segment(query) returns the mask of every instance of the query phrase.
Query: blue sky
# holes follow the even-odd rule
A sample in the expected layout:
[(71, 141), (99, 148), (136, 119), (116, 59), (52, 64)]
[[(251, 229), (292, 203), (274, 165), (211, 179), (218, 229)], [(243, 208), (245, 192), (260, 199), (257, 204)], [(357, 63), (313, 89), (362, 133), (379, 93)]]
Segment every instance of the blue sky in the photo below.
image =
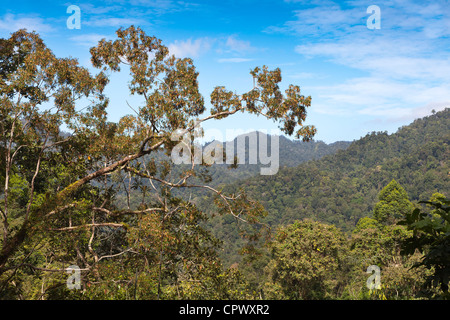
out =
[[(240, 94), (252, 88), (252, 81), (249, 71), (256, 66), (280, 67), (283, 76), (282, 89), (293, 83), (300, 86), (303, 94), (312, 96), (312, 105), (308, 112), (307, 124), (313, 124), (319, 129), (315, 139), (329, 143), (340, 140), (354, 140), (372, 131), (396, 131), (398, 127), (408, 124), (415, 119), (450, 106), (450, 0), (426, 1), (399, 0), (383, 1), (305, 1), (301, 0), (271, 1), (262, 0), (218, 1), (135, 0), (85, 1), (35, 1), (21, 0), (4, 4), (0, 12), (0, 37), (5, 37), (20, 28), (37, 31), (58, 57), (77, 57), (82, 65), (90, 67), (89, 48), (102, 38), (114, 39), (117, 28), (132, 25), (140, 26), (147, 34), (159, 37), (176, 57), (192, 57), (199, 73), (200, 89), (209, 105), (209, 94), (215, 86), (222, 85)], [(262, 118), (239, 114), (225, 120), (208, 122), (204, 126), (207, 133), (215, 129), (220, 131), (214, 137), (219, 139), (231, 130), (265, 130), (273, 134), (278, 125)], [(114, 121), (131, 112), (126, 103), (139, 104), (137, 100), (127, 96), (127, 74), (116, 74), (112, 79), (108, 92), (111, 97), (110, 118)], [(81, 9), (81, 29), (68, 29), (66, 22), (71, 14), (65, 11), (72, 4)], [(371, 4), (380, 7), (380, 29), (369, 29), (366, 24), (372, 13), (366, 11)]]

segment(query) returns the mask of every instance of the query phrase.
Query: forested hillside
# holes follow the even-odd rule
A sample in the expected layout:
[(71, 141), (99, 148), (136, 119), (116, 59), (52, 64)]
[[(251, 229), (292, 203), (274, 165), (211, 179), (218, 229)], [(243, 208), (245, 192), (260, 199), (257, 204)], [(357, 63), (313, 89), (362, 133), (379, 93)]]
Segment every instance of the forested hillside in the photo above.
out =
[[(267, 210), (266, 223), (273, 227), (290, 223), (298, 219), (309, 218), (336, 226), (347, 233), (353, 230), (357, 222), (363, 217), (371, 216), (379, 191), (393, 179), (402, 185), (413, 202), (429, 199), (433, 193), (437, 192), (447, 195), (450, 188), (450, 147), (450, 108), (432, 115), (415, 121), (409, 125), (401, 128), (395, 133), (373, 132), (354, 142), (346, 149), (318, 160), (307, 162), (296, 167), (282, 168), (275, 176), (257, 176), (227, 187), (227, 191), (243, 189), (252, 197), (259, 200)], [(227, 247), (225, 251), (237, 259), (235, 245), (239, 240), (232, 217), (220, 217), (210, 226), (220, 238), (229, 239), (224, 244), (232, 244), (234, 250)], [(205, 199), (202, 205), (206, 206), (209, 200)]]
[[(265, 133), (257, 132), (253, 132), (248, 134), (244, 134), (237, 137), (231, 142), (234, 146), (233, 155), (237, 156), (240, 149), (237, 140), (245, 141), (243, 153), (246, 159), (238, 159), (245, 163), (239, 165), (230, 171), (229, 165), (223, 164), (214, 164), (207, 170), (212, 178), (211, 184), (215, 186), (231, 184), (244, 179), (255, 176), (260, 175), (260, 168), (269, 166), (260, 163), (260, 161), (256, 164), (250, 164), (249, 157), (250, 150), (255, 150), (259, 154), (258, 147), (261, 135), (265, 135)], [(344, 141), (338, 141), (333, 143), (327, 144), (322, 141), (313, 140), (306, 142), (288, 139), (284, 136), (279, 136), (279, 148), (278, 150), (279, 168), (288, 167), (295, 167), (302, 163), (311, 160), (319, 159), (327, 155), (333, 154), (340, 150), (346, 149), (350, 144), (350, 142)], [(264, 141), (267, 141), (268, 155), (271, 153), (271, 139), (268, 134)], [(257, 145), (250, 143), (249, 135), (253, 135), (257, 137), (255, 141)], [(222, 143), (222, 148), (226, 153), (226, 143)], [(216, 141), (213, 143), (219, 143)]]
[[(211, 166), (196, 168), (196, 174), (192, 180), (197, 183), (202, 183), (202, 179), (207, 179), (209, 186), (216, 188), (223, 188), (252, 177), (259, 176), (261, 168), (269, 166), (264, 165), (258, 160), (256, 164), (251, 164), (249, 160), (249, 153), (251, 149), (256, 150), (257, 155), (259, 151), (258, 147), (261, 135), (266, 134), (259, 132), (251, 132), (251, 133), (240, 135), (231, 141), (227, 142), (211, 141), (200, 146), (203, 151), (208, 145), (218, 144), (226, 155), (227, 143), (233, 145), (232, 153), (238, 160), (238, 154), (244, 154), (243, 159), (239, 159), (242, 163), (234, 166), (226, 163), (220, 164), (213, 163)], [(327, 155), (333, 154), (340, 150), (346, 149), (352, 142), (340, 141), (328, 144), (321, 141), (312, 140), (308, 142), (288, 139), (284, 136), (279, 136), (279, 147), (277, 151), (278, 162), (278, 169), (289, 167), (295, 167), (310, 160), (319, 159)], [(178, 196), (200, 204), (202, 197), (209, 195), (208, 190), (200, 189), (181, 190), (174, 189), (173, 193)], [(140, 195), (130, 193), (129, 200), (126, 188), (121, 190), (119, 181), (117, 188), (116, 202), (118, 207), (126, 207), (128, 201), (135, 204), (139, 204), (140, 200)], [(149, 161), (153, 161), (156, 163), (171, 162), (170, 157), (162, 151), (145, 157), (138, 162), (143, 164)], [(190, 170), (190, 165), (182, 164), (172, 166), (170, 174), (174, 177), (182, 175), (184, 170)], [(269, 156), (271, 151), (271, 135), (266, 135), (267, 146)], [(249, 135), (256, 137), (256, 145), (250, 142)], [(128, 183), (132, 185), (137, 183), (134, 176)], [(239, 140), (244, 143), (238, 143)]]

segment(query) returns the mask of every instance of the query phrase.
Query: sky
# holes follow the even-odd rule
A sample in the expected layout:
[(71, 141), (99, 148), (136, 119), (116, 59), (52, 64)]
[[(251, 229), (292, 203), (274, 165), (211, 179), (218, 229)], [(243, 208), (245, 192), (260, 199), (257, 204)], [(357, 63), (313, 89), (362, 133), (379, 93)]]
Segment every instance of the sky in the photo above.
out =
[[(266, 0), (179, 1), (173, 0), (39, 1), (3, 1), (0, 11), (0, 37), (5, 38), (20, 28), (38, 32), (57, 57), (76, 57), (82, 65), (97, 73), (91, 65), (89, 49), (103, 38), (114, 40), (117, 28), (133, 25), (141, 27), (147, 34), (161, 39), (171, 53), (181, 58), (192, 57), (199, 73), (199, 86), (208, 107), (210, 94), (214, 87), (223, 85), (237, 93), (243, 93), (253, 88), (253, 81), (249, 71), (255, 67), (265, 65), (272, 69), (280, 67), (283, 79), (280, 86), (284, 91), (290, 84), (299, 85), (303, 95), (312, 97), (312, 104), (308, 111), (306, 123), (317, 127), (315, 139), (330, 143), (343, 140), (350, 141), (358, 139), (373, 131), (387, 131), (391, 133), (414, 120), (450, 106), (450, 0), (423, 1), (403, 0), (340, 1)], [(237, 114), (226, 119), (206, 122), (203, 126), (209, 139), (227, 140), (240, 133), (257, 130), (281, 134), (276, 122), (251, 115)], [(113, 122), (132, 112), (126, 102), (138, 107), (140, 101), (128, 95), (126, 73), (114, 74), (106, 91), (110, 97), (109, 117)], [(74, 12), (66, 9), (73, 5), (80, 9), (79, 29), (67, 27)]]

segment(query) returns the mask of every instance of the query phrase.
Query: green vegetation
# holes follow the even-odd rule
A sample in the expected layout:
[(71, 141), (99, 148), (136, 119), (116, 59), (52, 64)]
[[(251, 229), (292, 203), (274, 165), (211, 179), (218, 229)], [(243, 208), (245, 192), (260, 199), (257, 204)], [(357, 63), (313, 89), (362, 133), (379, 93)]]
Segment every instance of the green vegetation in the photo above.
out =
[(247, 193), (260, 201), (269, 213), (265, 221), (271, 225), (286, 224), (300, 219), (309, 218), (335, 225), (349, 233), (361, 218), (372, 214), (378, 201), (379, 192), (393, 180), (399, 183), (405, 190), (411, 202), (429, 199), (436, 191), (444, 194), (450, 189), (448, 176), (450, 152), (449, 144), (450, 138), (450, 110), (446, 109), (428, 117), (414, 121), (411, 125), (400, 128), (396, 133), (390, 135), (384, 132), (369, 134), (359, 140), (353, 142), (349, 147), (315, 161), (309, 161), (296, 167), (281, 169), (275, 176), (257, 176), (227, 187), (223, 190), (234, 191), (243, 188)]
[[(278, 122), (282, 131), (304, 141), (280, 140), (280, 171), (274, 176), (259, 176), (259, 165), (213, 165), (203, 162), (197, 166), (175, 165), (167, 158), (178, 144), (170, 136), (179, 127), (193, 133), (197, 119), (206, 112), (204, 100), (198, 89), (197, 73), (191, 59), (176, 59), (159, 40), (133, 27), (118, 30), (116, 41), (102, 40), (91, 49), (92, 63), (99, 71), (94, 75), (71, 58), (57, 58), (36, 33), (19, 30), (8, 39), (0, 39), (0, 293), (0, 299), (448, 299), (449, 262), (449, 166), (450, 110), (446, 109), (401, 128), (394, 134), (372, 133), (352, 143), (340, 142), (329, 145), (313, 140), (315, 127), (303, 125), (312, 98), (301, 94), (298, 86), (290, 85), (284, 93), (280, 91), (281, 70), (256, 67), (249, 74), (256, 80), (254, 89), (239, 95), (217, 86), (211, 94), (212, 111), (199, 122), (228, 117), (239, 112), (261, 115)], [(130, 70), (129, 92), (143, 101), (117, 123), (107, 121), (108, 98), (104, 92), (111, 73), (119, 71), (124, 63)], [(368, 288), (371, 266), (379, 268), (381, 276), (380, 288)], [(79, 289), (68, 286), (67, 279), (76, 279), (77, 271), (69, 276), (68, 267), (79, 270)], [(70, 133), (61, 132), (63, 125)]]
[[(441, 194), (435, 193), (429, 201), (420, 201), (433, 209), (429, 212), (425, 214), (419, 207), (407, 213), (404, 218), (399, 224), (406, 225), (408, 229), (413, 231), (413, 235), (403, 242), (403, 254), (413, 255), (417, 250), (423, 253), (421, 260), (414, 265), (414, 268), (424, 267), (432, 272), (426, 280), (424, 296), (433, 297), (437, 296), (449, 299), (450, 261), (450, 201)], [(440, 291), (433, 290), (434, 286), (440, 288)]]
[(391, 224), (393, 223), (410, 212), (413, 208), (412, 204), (409, 200), (406, 191), (393, 179), (386, 187), (382, 189), (379, 195), (379, 202), (375, 205), (374, 212), (374, 218), (378, 221), (382, 223), (386, 223)]
[(267, 267), (267, 271), (269, 275), (269, 282), (265, 286), (268, 298), (274, 299), (278, 298), (297, 299), (319, 299), (340, 297), (338, 291), (342, 286), (341, 282), (344, 277), (344, 268), (342, 258), (346, 256), (346, 237), (335, 227), (308, 220), (295, 222), (285, 227), (279, 227), (271, 248), (271, 259)]

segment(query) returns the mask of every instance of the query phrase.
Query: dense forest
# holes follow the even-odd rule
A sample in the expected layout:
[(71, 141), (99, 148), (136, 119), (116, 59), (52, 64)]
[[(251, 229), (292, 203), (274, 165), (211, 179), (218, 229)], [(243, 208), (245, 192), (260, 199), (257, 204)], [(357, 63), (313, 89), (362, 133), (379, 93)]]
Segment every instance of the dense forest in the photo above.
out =
[[(0, 299), (407, 299), (448, 299), (450, 268), (449, 138), (450, 110), (445, 110), (415, 121), (392, 135), (385, 132), (371, 133), (357, 141), (329, 144), (313, 140), (317, 128), (304, 124), (312, 98), (302, 94), (299, 86), (291, 85), (283, 92), (280, 88), (281, 70), (257, 67), (249, 72), (255, 83), (253, 90), (239, 94), (218, 86), (210, 94), (211, 108), (208, 115), (197, 81), (198, 74), (191, 59), (179, 59), (171, 55), (159, 39), (147, 36), (141, 28), (132, 27), (117, 30), (117, 40), (102, 40), (90, 50), (92, 63), (99, 73), (93, 74), (72, 58), (57, 58), (37, 33), (19, 30), (6, 39), (0, 39), (0, 245)], [(277, 121), (283, 134), (301, 141), (280, 137), (280, 169), (275, 175), (259, 175), (260, 165), (233, 164), (213, 165), (204, 159), (199, 165), (175, 165), (171, 160), (186, 145), (190, 160), (194, 160), (195, 147), (190, 137), (182, 141), (172, 134), (179, 129), (185, 136), (195, 131), (197, 123), (232, 116), (239, 111)], [(109, 100), (104, 91), (112, 74), (125, 65), (130, 69), (128, 93), (143, 100), (117, 123), (108, 121), (107, 113)]]
[[(428, 200), (435, 192), (446, 194), (450, 190), (449, 167), (450, 151), (449, 147), (450, 135), (450, 109), (445, 110), (422, 119), (418, 119), (411, 124), (401, 128), (395, 133), (390, 135), (385, 132), (373, 132), (360, 139), (353, 142), (349, 147), (316, 161), (310, 161), (296, 167), (280, 169), (276, 176), (257, 176), (227, 186), (224, 190), (235, 191), (243, 188), (251, 196), (257, 199), (266, 209), (268, 214), (264, 221), (271, 226), (283, 225), (299, 219), (309, 218), (336, 226), (345, 232), (351, 232), (361, 218), (372, 215), (380, 190), (394, 178), (404, 187), (412, 201)], [(231, 220), (225, 217), (214, 222), (217, 234), (225, 232), (237, 239), (237, 234), (234, 230), (234, 225), (228, 226)], [(205, 198), (203, 204), (206, 210), (209, 199)]]

